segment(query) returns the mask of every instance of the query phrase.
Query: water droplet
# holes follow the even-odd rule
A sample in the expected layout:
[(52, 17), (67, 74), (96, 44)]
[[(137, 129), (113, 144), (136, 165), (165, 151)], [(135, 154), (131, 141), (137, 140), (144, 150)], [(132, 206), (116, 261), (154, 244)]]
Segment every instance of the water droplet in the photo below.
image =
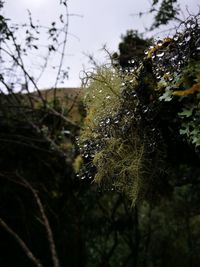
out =
[(131, 68), (130, 71), (130, 73), (132, 73), (137, 69), (135, 68)]
[(148, 107), (145, 109), (144, 109), (143, 113), (147, 113), (149, 109)]
[(131, 95), (134, 99), (135, 97), (136, 99), (137, 95), (135, 91), (133, 91), (132, 90)]
[(186, 42), (190, 41), (191, 37), (192, 36), (188, 33), (186, 33), (184, 37)]
[(107, 124), (109, 124), (111, 121), (110, 117), (109, 119), (108, 117), (105, 122)]
[(160, 58), (164, 56), (164, 51), (158, 51), (156, 54), (157, 57)]
[(173, 39), (174, 41), (178, 41), (179, 37), (179, 35), (177, 34), (175, 35), (174, 35)]
[(192, 20), (190, 20), (186, 22), (186, 28), (190, 29), (194, 29), (196, 25), (194, 21)]
[(163, 44), (163, 41), (162, 40), (158, 40), (157, 43), (157, 44), (160, 48)]
[(199, 37), (195, 43), (196, 49), (198, 51), (200, 51), (200, 38)]

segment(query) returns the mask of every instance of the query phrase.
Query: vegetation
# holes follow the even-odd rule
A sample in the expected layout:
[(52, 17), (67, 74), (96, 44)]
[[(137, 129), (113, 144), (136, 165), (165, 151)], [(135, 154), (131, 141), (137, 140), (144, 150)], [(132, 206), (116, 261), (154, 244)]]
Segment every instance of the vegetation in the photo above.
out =
[(144, 50), (148, 48), (148, 47), (151, 43), (151, 39), (144, 39), (142, 34), (140, 34), (136, 31), (130, 30), (129, 29), (124, 37), (122, 34), (122, 40), (119, 45), (119, 56), (117, 52), (113, 54), (112, 58), (115, 64), (119, 64), (123, 69), (127, 69), (132, 68), (137, 66), (139, 62), (144, 56)]
[(146, 30), (151, 31), (160, 27), (160, 26), (167, 25), (170, 23), (168, 22), (175, 21), (182, 22), (183, 20), (181, 17), (182, 13), (181, 4), (178, 0), (152, 0), (150, 6), (149, 10), (148, 10), (144, 12), (143, 11), (138, 14), (140, 17), (147, 14), (153, 14), (154, 16), (153, 22), (151, 26)]
[[(112, 190), (123, 193), (128, 197), (132, 204), (135, 220), (139, 221), (140, 228), (145, 221), (139, 216), (149, 216), (152, 224), (149, 231), (150, 238), (157, 238), (151, 227), (156, 227), (156, 223), (152, 221), (159, 216), (163, 223), (172, 216), (176, 218), (169, 227), (165, 225), (160, 233), (175, 231), (168, 240), (170, 244), (174, 244), (174, 253), (167, 248), (171, 258), (176, 257), (172, 262), (163, 256), (156, 254), (159, 260), (152, 263), (150, 259), (144, 265), (140, 262), (137, 266), (170, 266), (175, 261), (177, 266), (195, 266), (198, 262), (198, 257), (195, 251), (198, 246), (199, 233), (195, 232), (196, 225), (191, 222), (199, 216), (196, 191), (198, 193), (200, 180), (199, 157), (199, 75), (200, 71), (199, 64), (199, 16), (190, 18), (181, 24), (182, 32), (177, 31), (174, 37), (161, 40), (147, 49), (143, 60), (135, 66), (122, 67), (121, 72), (117, 65), (103, 68), (105, 79), (108, 72), (112, 73), (111, 81), (121, 81), (120, 87), (116, 86), (117, 95), (113, 94), (114, 88), (102, 81), (102, 73), (97, 72), (90, 77), (85, 100), (87, 112), (84, 129), (80, 137), (83, 157), (86, 163), (87, 173), (83, 167), (84, 175), (93, 176), (96, 183), (104, 190)], [(176, 239), (180, 228), (175, 228), (179, 220), (184, 220), (182, 227), (188, 231), (184, 239)], [(176, 256), (178, 251), (182, 251), (187, 262), (182, 262), (181, 258)], [(146, 230), (139, 228), (138, 233), (141, 237)], [(139, 245), (144, 248), (144, 238)], [(187, 211), (184, 207), (188, 206), (193, 205)], [(178, 210), (182, 210), (185, 217), (180, 214)], [(144, 254), (139, 253), (141, 258), (145, 258)], [(134, 241), (137, 242), (137, 234)]]
[[(0, 15), (0, 53), (2, 64), (9, 64), (7, 73), (2, 66), (0, 77), (0, 243), (0, 265), (4, 267), (49, 266), (96, 267), (130, 267), (170, 267), (174, 266), (189, 267), (197, 267), (199, 262), (200, 236), (199, 224), (200, 220), (199, 198), (200, 182), (200, 156), (199, 101), (200, 91), (199, 16), (191, 16), (186, 22), (182, 23), (175, 36), (158, 41), (149, 47), (150, 40), (145, 40), (137, 32), (129, 31), (122, 38), (118, 52), (111, 56), (111, 65), (96, 66), (95, 72), (87, 74), (85, 78), (85, 87), (80, 91), (75, 89), (66, 91), (56, 88), (59, 79), (63, 78), (62, 65), (62, 53), (55, 83), (51, 90), (40, 91), (37, 86), (37, 80), (29, 74), (25, 61), (27, 52), (40, 49), (35, 36), (41, 27), (34, 25), (30, 16), (30, 24), (23, 26), (28, 31), (26, 45), (19, 44), (16, 33), (20, 29), (14, 28), (6, 18)], [(61, 29), (54, 23), (49, 27), (50, 42), (47, 48), (50, 54), (60, 49), (64, 52), (67, 29), (67, 21), (61, 22)], [(67, 13), (67, 1), (59, 1)], [(163, 1), (162, 7), (166, 3), (174, 5), (175, 1)], [(55, 39), (64, 38), (61, 47)], [(31, 84), (36, 89), (30, 93)], [(153, 1), (153, 8), (160, 2)], [(144, 57), (142, 55), (142, 49), (146, 49)], [(0, 0), (0, 9), (4, 3)]]
[[(112, 81), (121, 79), (121, 85), (116, 96), (114, 89), (119, 87), (107, 86), (98, 79), (102, 74), (96, 73), (94, 77), (90, 77), (91, 81), (86, 96), (86, 105), (88, 109), (88, 114), (86, 118), (86, 129), (83, 133), (83, 143), (86, 151), (92, 155), (91, 160), (96, 169), (95, 180), (99, 182), (105, 179), (109, 179), (114, 187), (125, 192), (135, 200), (144, 186), (149, 193), (152, 184), (154, 188), (158, 179), (160, 183), (167, 181), (162, 177), (167, 177), (166, 168), (170, 166), (168, 159), (168, 154), (177, 155), (177, 145), (187, 150), (191, 148), (191, 154), (198, 162), (198, 153), (194, 152), (199, 148), (199, 128), (198, 124), (199, 108), (199, 80), (198, 76), (200, 72), (199, 65), (199, 45), (198, 41), (199, 31), (198, 16), (185, 22), (185, 31), (170, 38), (160, 40), (146, 51), (146, 56), (138, 68), (131, 68), (125, 73), (120, 74), (111, 67)], [(85, 133), (89, 132), (88, 139), (85, 140)], [(109, 99), (106, 98), (110, 90)], [(101, 86), (99, 91), (99, 81)]]

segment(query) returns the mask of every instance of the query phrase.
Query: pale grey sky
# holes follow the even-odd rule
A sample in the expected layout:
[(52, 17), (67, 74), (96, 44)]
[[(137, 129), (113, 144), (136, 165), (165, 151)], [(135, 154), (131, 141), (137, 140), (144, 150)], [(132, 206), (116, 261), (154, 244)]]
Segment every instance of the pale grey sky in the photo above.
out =
[[(93, 54), (102, 63), (105, 59), (105, 54), (100, 51), (105, 43), (110, 51), (116, 51), (120, 40), (120, 36), (125, 33), (128, 29), (135, 29), (143, 33), (145, 27), (149, 27), (152, 21), (152, 16), (148, 15), (141, 18), (135, 16), (131, 16), (131, 14), (140, 12), (148, 9), (152, 0), (68, 0), (69, 13), (72, 13), (82, 15), (82, 17), (74, 16), (70, 17), (69, 22), (69, 32), (78, 37), (77, 39), (71, 35), (68, 36), (68, 39), (64, 66), (70, 68), (69, 73), (69, 79), (61, 86), (69, 87), (80, 86), (79, 74), (84, 66), (86, 69), (90, 67), (88, 59), (84, 54)], [(60, 15), (59, 0), (5, 0), (5, 12), (6, 16), (11, 18), (14, 22), (23, 23), (27, 18), (27, 9), (31, 10), (34, 21), (39, 20), (41, 25), (47, 25)], [(39, 84), (40, 87), (50, 87), (54, 84), (55, 74), (49, 68), (44, 75)], [(195, 13), (198, 9), (199, 0), (178, 0), (184, 11), (186, 4), (190, 11)], [(37, 60), (32, 66), (37, 65)]]

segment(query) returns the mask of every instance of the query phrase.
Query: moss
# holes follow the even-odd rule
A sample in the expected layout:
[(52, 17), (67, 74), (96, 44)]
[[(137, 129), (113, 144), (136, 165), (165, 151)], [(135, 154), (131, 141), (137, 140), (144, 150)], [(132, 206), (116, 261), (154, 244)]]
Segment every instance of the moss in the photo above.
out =
[(85, 92), (84, 103), (86, 107), (87, 115), (85, 119), (85, 123), (86, 127), (84, 128), (84, 132), (82, 132), (82, 138), (85, 139), (92, 136), (92, 131), (98, 127), (100, 121), (109, 114), (111, 115), (119, 106), (120, 98), (121, 80), (119, 74), (115, 73), (113, 69), (109, 69), (108, 67), (99, 67), (96, 72), (90, 76), (89, 81), (84, 88)]
[(158, 51), (163, 49), (163, 48), (167, 49), (165, 48), (169, 46), (172, 44), (173, 44), (173, 39), (168, 37), (166, 38), (164, 38), (163, 41), (158, 41), (160, 42), (151, 47), (150, 48), (146, 53), (147, 53), (147, 58), (150, 59), (151, 59), (154, 54)]
[(78, 173), (80, 170), (83, 164), (83, 159), (81, 155), (78, 155), (74, 160), (73, 164), (73, 168), (76, 173)]
[[(193, 57), (199, 53), (196, 48), (197, 38), (197, 28), (191, 30), (191, 40), (187, 41), (187, 32), (178, 35), (178, 41), (174, 38), (166, 38), (153, 46), (136, 70), (122, 71), (108, 67), (97, 67), (96, 72), (90, 75), (86, 90), (85, 101), (87, 112), (84, 129), (81, 134), (81, 142), (87, 156), (87, 162), (92, 170), (95, 182), (104, 188), (112, 188), (124, 193), (131, 199), (133, 204), (142, 196), (162, 195), (168, 186), (170, 192), (170, 180), (168, 166), (173, 166), (175, 158), (179, 157), (179, 150), (186, 147), (184, 138), (187, 134), (194, 144), (199, 147), (199, 99), (199, 60)], [(191, 117), (194, 121), (191, 128)]]
[(87, 115), (85, 119), (85, 127), (82, 133), (82, 139), (92, 138), (95, 131), (99, 126), (102, 120), (109, 117), (113, 117), (119, 109), (121, 105), (121, 94), (124, 88), (124, 85), (130, 80), (135, 82), (133, 75), (129, 75), (127, 74), (124, 78), (118, 69), (111, 67), (103, 66), (97, 68), (96, 72), (90, 76), (88, 84), (86, 84), (85, 88), (85, 93), (84, 102), (86, 106)]
[(134, 135), (134, 140), (130, 143), (121, 139), (113, 138), (109, 138), (106, 143), (104, 149), (98, 152), (95, 156), (93, 162), (97, 170), (95, 177), (95, 182), (103, 186), (110, 187), (114, 187), (117, 191), (124, 192), (134, 203), (138, 196), (141, 191), (142, 183), (142, 177), (145, 166), (143, 165), (144, 157), (144, 147), (142, 144), (138, 144), (138, 139)]

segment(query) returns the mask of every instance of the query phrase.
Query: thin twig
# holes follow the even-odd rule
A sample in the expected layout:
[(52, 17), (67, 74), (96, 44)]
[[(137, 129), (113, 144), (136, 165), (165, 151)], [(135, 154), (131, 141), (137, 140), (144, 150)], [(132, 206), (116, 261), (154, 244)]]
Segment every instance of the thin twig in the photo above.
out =
[(0, 224), (4, 229), (5, 230), (16, 240), (27, 256), (32, 262), (36, 267), (43, 267), (43, 266), (40, 262), (40, 260), (36, 258), (32, 252), (28, 247), (26, 244), (19, 236), (15, 231), (10, 228), (2, 218), (0, 218)]
[(44, 105), (45, 106), (46, 106), (46, 102), (42, 95), (42, 94), (39, 89), (37, 85), (34, 80), (26, 70), (24, 66), (25, 65), (23, 65), (19, 62), (18, 58), (17, 58), (12, 54), (5, 49), (3, 48), (0, 49), (4, 52), (13, 59), (13, 60), (17, 65), (18, 66), (20, 67), (24, 74), (31, 82), (34, 86), (38, 94)]
[(67, 40), (68, 34), (69, 20), (69, 16), (67, 3), (65, 4), (66, 10), (66, 23), (64, 28), (65, 28), (64, 34), (64, 38), (62, 50), (61, 57), (58, 70), (56, 80), (54, 86), (54, 103), (55, 105), (56, 97), (56, 92), (57, 94), (56, 90), (57, 86), (61, 71), (63, 64), (65, 53)]
[(26, 180), (21, 177), (20, 178), (24, 183), (31, 191), (32, 192), (39, 209), (41, 214), (44, 225), (47, 235), (48, 240), (49, 242), (49, 246), (51, 253), (53, 264), (54, 267), (60, 267), (59, 261), (56, 249), (55, 242), (53, 236), (52, 230), (45, 212), (44, 208), (40, 199), (36, 191), (27, 180)]

